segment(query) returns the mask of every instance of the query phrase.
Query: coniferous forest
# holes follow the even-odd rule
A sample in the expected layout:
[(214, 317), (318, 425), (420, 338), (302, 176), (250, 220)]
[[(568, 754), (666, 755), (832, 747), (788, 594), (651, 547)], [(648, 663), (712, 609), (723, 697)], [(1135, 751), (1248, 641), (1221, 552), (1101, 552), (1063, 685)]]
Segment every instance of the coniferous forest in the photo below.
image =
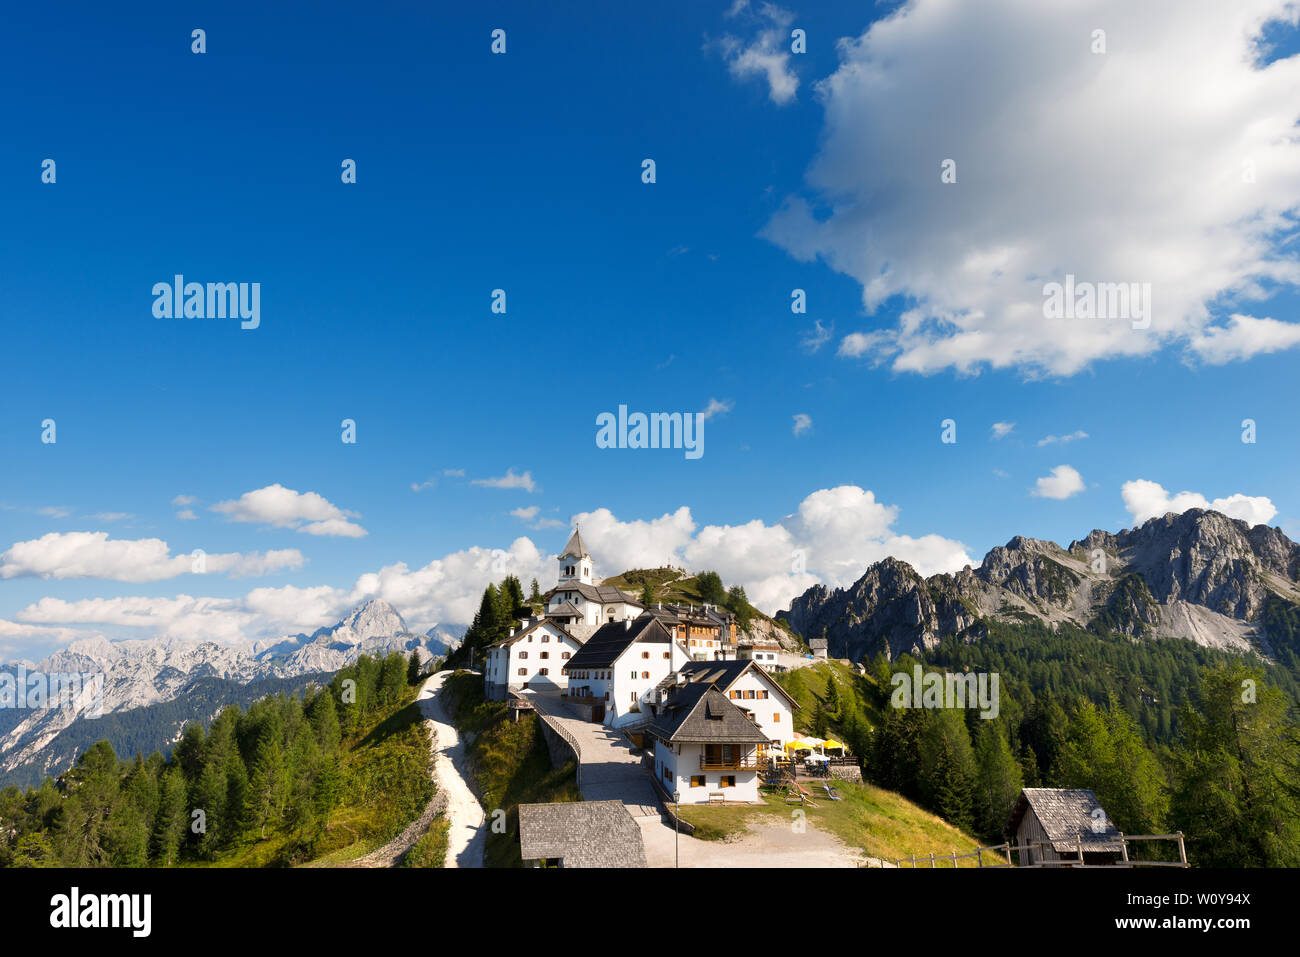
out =
[(432, 797), (429, 745), (414, 698), (420, 663), (394, 653), (380, 660), (366, 656), (336, 673), (326, 687), (309, 687), (301, 696), (282, 694), (262, 698), (246, 708), (225, 706), (206, 729), (196, 722), (187, 725), (170, 753), (122, 759), (105, 740), (90, 746), (65, 775), (24, 791), (12, 785), (0, 792), (0, 867), (132, 867), (214, 863), (238, 866), (287, 866), (337, 854), (346, 859), (385, 843), (418, 815)]

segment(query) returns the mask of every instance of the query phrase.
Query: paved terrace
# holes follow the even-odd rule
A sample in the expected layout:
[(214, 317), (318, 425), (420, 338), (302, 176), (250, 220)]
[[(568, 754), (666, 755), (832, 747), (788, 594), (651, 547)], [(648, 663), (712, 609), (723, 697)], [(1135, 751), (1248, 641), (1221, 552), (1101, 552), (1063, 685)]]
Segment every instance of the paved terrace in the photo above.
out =
[(560, 734), (577, 742), (580, 762), (580, 790), (585, 801), (615, 800), (624, 804), (634, 819), (660, 819), (660, 810), (656, 796), (640, 757), (621, 733), (610, 731), (601, 724), (580, 719), (561, 698), (558, 691), (540, 691), (526, 689), (523, 693), (534, 706), (540, 718)]

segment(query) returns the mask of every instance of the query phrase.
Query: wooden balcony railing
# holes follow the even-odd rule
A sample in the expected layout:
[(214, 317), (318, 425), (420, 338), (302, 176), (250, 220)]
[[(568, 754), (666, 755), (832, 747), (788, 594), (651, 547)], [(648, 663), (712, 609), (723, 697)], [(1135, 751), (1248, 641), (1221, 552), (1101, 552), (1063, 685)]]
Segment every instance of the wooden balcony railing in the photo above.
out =
[(752, 754), (727, 759), (719, 757), (711, 759), (705, 755), (700, 757), (700, 771), (709, 771), (757, 770), (766, 767), (766, 759)]

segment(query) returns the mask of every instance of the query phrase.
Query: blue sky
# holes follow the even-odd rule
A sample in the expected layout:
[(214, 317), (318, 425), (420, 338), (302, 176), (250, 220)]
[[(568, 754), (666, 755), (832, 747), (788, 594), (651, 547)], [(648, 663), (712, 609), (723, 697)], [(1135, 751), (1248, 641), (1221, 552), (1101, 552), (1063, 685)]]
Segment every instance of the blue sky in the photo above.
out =
[[(1151, 174), (1152, 208), (1133, 218), (1125, 167), (1090, 166), (1079, 181), (1032, 185), (1005, 164), (1040, 161), (1023, 143), (1010, 155), (991, 103), (1028, 83), (928, 57), (971, 30), (911, 27), (912, 8), (855, 53), (835, 41), (860, 37), (896, 5), (741, 8), (676, 2), (655, 10), (497, 3), (457, 11), (412, 3), (275, 12), (259, 4), (46, 5), (13, 9), (0, 43), (0, 77), (8, 91), (0, 169), (0, 304), (5, 401), (0, 412), (0, 653), (31, 657), (76, 635), (219, 637), (308, 629), (366, 593), (384, 594), (417, 625), (454, 620), (500, 567), (551, 579), (549, 559), (579, 515), (604, 572), (663, 558), (719, 570), (775, 603), (817, 579), (844, 585), (886, 552), (938, 567), (961, 548), (973, 560), (1017, 533), (1061, 541), (1134, 524), (1122, 488), (1138, 480), (1213, 500), (1246, 495), (1245, 513), (1298, 533), (1294, 330), (1297, 182), (1295, 146), (1260, 153), (1256, 198), (1210, 203), (1194, 172)], [(960, 261), (1003, 251), (1021, 272), (1091, 264), (1095, 280), (1153, 278), (1171, 313), (1156, 313), (1157, 345), (1098, 335), (1065, 348), (1038, 323), (1008, 360), (1021, 326), (1001, 323), (1007, 292)], [(167, 556), (298, 550), (298, 559), (260, 575), (184, 574), (123, 582), (76, 533), (105, 533), (110, 541), (162, 540)], [(715, 399), (725, 408), (705, 423), (705, 454), (596, 448), (594, 417), (605, 410), (702, 411)], [(261, 282), (261, 324), (153, 317), (151, 287), (178, 272), (195, 281)], [(1111, 24), (1108, 69), (1151, 70), (1151, 88), (1176, 99), (1178, 48), (1103, 2), (1096, 21)], [(365, 535), (308, 534), (306, 512), (271, 519), (213, 507), (275, 485), (319, 496)], [(1231, 64), (1219, 81), (1238, 93), (1235, 121), (1206, 108), (1214, 141), (1286, 110)], [(994, 57), (999, 17), (1059, 40), (1077, 28), (1006, 0), (985, 18)], [(1196, 152), (1196, 108), (1138, 119), (1165, 141)], [(211, 597), (211, 616), (148, 608), (128, 627), (123, 602), (159, 604)], [(1033, 494), (1037, 481), (1068, 464), (1083, 486), (1062, 499)], [(1273, 67), (1292, 69), (1294, 27), (1270, 26)], [(1097, 224), (1068, 228), (1079, 190), (1102, 196)], [(959, 157), (958, 193), (939, 194), (939, 161), (950, 147)], [(885, 90), (853, 88), (855, 55), (882, 71)], [(1129, 243), (1138, 251), (1132, 276), (1096, 271)], [(1090, 143), (1115, 156), (1127, 141), (1103, 119)], [(872, 496), (822, 496), (797, 523), (786, 519), (817, 491), (866, 489)], [(953, 309), (986, 313), (956, 324), (983, 342), (942, 331)], [(864, 304), (864, 281), (888, 273), (882, 302)], [(527, 472), (534, 490), (473, 483)], [(921, 91), (932, 73), (947, 69), (943, 102)], [(920, 304), (927, 342), (899, 332)], [(963, 130), (952, 119), (979, 108), (991, 120)], [(791, 574), (791, 550), (809, 552), (807, 578)], [(806, 30), (807, 53), (788, 55), (790, 30)], [(491, 30), (507, 30), (507, 54), (490, 54)], [(888, 336), (887, 347), (864, 349), (852, 334)], [(808, 313), (791, 314), (793, 288), (807, 290)], [(938, 212), (915, 196), (963, 197)], [(507, 290), (507, 314), (490, 313), (494, 288)], [(339, 181), (343, 158), (357, 161), (357, 183)], [(190, 52), (193, 28), (206, 29), (207, 53)], [(357, 422), (357, 443), (339, 441), (343, 418)], [(42, 420), (57, 421), (57, 443), (41, 443)], [(657, 182), (641, 183), (643, 158), (656, 160)], [(57, 182), (40, 182), (44, 158), (57, 161)], [(957, 443), (939, 441), (946, 418), (957, 420)], [(1239, 226), (1248, 217), (1273, 223), (1266, 235)], [(1257, 421), (1258, 441), (1241, 442), (1244, 418)], [(660, 519), (686, 505), (692, 525)], [(487, 565), (492, 549), (511, 549), (505, 565)], [(937, 341), (959, 359), (928, 360)], [(831, 333), (813, 350), (814, 322)]]

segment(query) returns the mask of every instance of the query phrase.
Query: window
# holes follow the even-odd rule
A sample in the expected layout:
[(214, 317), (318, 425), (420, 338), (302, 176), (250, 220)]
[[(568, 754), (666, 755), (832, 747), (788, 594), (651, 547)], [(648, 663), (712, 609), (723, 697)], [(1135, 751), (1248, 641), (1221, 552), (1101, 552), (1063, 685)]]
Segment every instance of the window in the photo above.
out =
[(706, 779), (704, 775), (693, 775), (690, 779), (690, 785), (692, 788), (699, 787), (706, 787)]
[(735, 775), (728, 775), (726, 776), (721, 776), (719, 784), (720, 788), (735, 788)]
[(542, 651), (540, 654), (540, 658), (545, 659), (549, 658), (549, 651)]
[(670, 660), (671, 656), (670, 652), (664, 652), (662, 657), (666, 660)]
[(630, 674), (631, 679), (634, 680), (637, 678), (637, 672), (633, 670)]
[(540, 668), (538, 674), (541, 676), (545, 676), (549, 674), (549, 670), (546, 668)]
[(642, 659), (647, 659), (651, 656), (650, 655), (649, 651), (643, 651), (641, 654)]
[(630, 694), (630, 699), (634, 704), (637, 700), (637, 693), (633, 690)]
[(672, 776), (666, 764), (663, 768), (662, 773), (663, 780), (667, 782), (672, 782)]
[(651, 674), (647, 671), (641, 673), (642, 680), (643, 679), (649, 679)]
[(564, 659), (569, 659), (570, 657), (570, 652), (566, 651), (561, 653), (561, 658)]
[(528, 652), (525, 650), (519, 652), (519, 659), (526, 659), (528, 656)]
[(516, 673), (520, 676), (527, 676), (527, 669), (521, 666)]
[(773, 723), (780, 723), (780, 717), (781, 717), (779, 712), (773, 714)]
[(744, 691), (744, 699), (755, 699), (755, 693), (752, 689)]
[(736, 690), (731, 690), (729, 693), (729, 697), (734, 700), (738, 699), (740, 695), (740, 692)]
[(545, 634), (544, 634), (541, 639), (543, 643), (548, 643), (549, 641), (549, 635)]
[(769, 692), (765, 689), (761, 689), (758, 693), (758, 698), (765, 700), (769, 698)]

